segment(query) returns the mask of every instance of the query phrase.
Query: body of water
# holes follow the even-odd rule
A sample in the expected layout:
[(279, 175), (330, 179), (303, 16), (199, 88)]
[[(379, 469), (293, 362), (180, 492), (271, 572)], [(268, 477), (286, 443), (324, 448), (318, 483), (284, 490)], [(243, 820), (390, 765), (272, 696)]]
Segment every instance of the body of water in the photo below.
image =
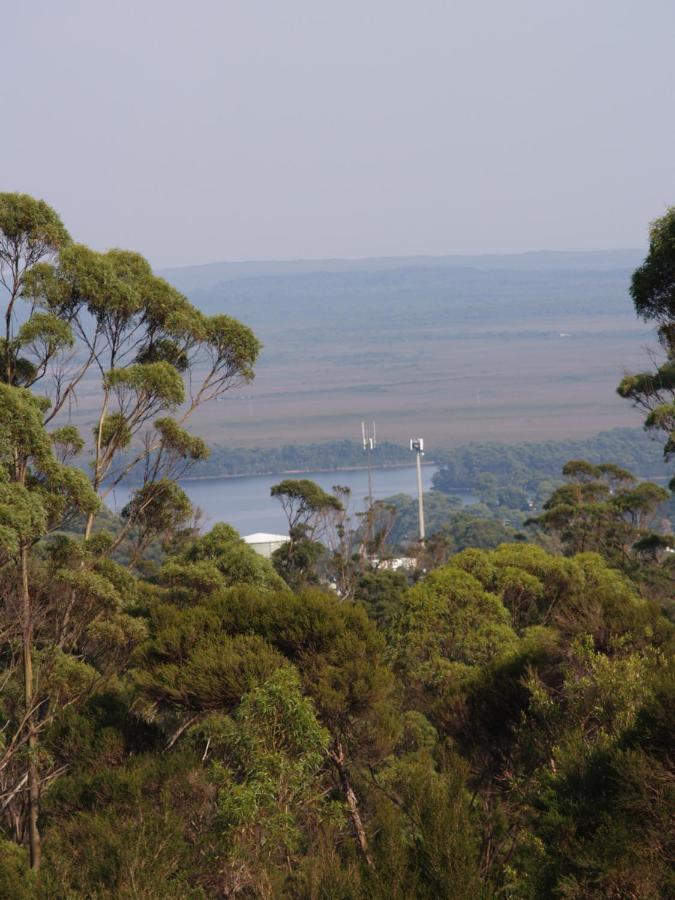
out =
[[(206, 528), (218, 522), (228, 522), (243, 535), (255, 532), (287, 533), (287, 523), (279, 502), (270, 496), (270, 487), (285, 478), (310, 478), (328, 492), (337, 484), (351, 488), (351, 512), (363, 512), (368, 492), (368, 473), (364, 468), (337, 471), (287, 475), (262, 475), (182, 481), (181, 485), (194, 505), (203, 511)], [(377, 501), (400, 492), (415, 496), (417, 491), (415, 466), (396, 468), (376, 468), (372, 469), (373, 495)], [(109, 495), (107, 502), (112, 511), (119, 512), (128, 501), (129, 489), (121, 487)], [(429, 491), (436, 466), (425, 466), (423, 470), (424, 489)], [(459, 493), (465, 503), (476, 502), (474, 495)]]

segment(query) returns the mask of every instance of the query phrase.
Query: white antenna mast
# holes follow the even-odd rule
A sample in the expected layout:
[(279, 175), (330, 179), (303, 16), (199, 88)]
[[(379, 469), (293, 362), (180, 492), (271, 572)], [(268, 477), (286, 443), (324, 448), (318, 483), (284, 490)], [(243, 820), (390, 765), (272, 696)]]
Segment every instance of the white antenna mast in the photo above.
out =
[(425, 541), (425, 526), (422, 477), (421, 466), (421, 458), (424, 454), (424, 440), (421, 438), (410, 439), (410, 450), (416, 453), (416, 463), (418, 496), (419, 537), (420, 542)]
[(368, 485), (368, 501), (367, 520), (368, 524), (367, 533), (369, 542), (372, 538), (372, 514), (373, 500), (372, 477), (372, 454), (376, 446), (376, 431), (375, 422), (372, 423), (372, 430), (369, 435), (365, 422), (362, 422), (362, 432), (363, 448), (367, 455)]

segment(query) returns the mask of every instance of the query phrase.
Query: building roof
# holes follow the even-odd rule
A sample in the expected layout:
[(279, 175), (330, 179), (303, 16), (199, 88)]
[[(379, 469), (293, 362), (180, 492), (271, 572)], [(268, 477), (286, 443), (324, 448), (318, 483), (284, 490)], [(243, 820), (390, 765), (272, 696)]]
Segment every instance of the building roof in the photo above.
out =
[(273, 534), (267, 533), (255, 533), (243, 536), (243, 540), (248, 544), (267, 543), (288, 542), (289, 538), (288, 535)]

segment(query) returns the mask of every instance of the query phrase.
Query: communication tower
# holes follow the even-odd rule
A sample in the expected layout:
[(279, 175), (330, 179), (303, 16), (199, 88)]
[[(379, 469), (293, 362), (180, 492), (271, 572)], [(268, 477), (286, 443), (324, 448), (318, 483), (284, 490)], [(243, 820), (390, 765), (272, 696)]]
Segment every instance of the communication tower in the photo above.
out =
[(371, 545), (373, 537), (373, 500), (372, 477), (372, 454), (376, 446), (376, 430), (375, 423), (372, 421), (372, 429), (369, 433), (365, 422), (362, 422), (362, 439), (364, 452), (366, 453), (368, 478), (368, 490), (366, 520), (366, 527), (365, 531), (367, 546)]
[(416, 464), (417, 476), (418, 498), (419, 532), (420, 543), (425, 540), (425, 529), (422, 476), (421, 465), (421, 458), (424, 454), (424, 441), (422, 438), (410, 439), (410, 450), (416, 453)]
[(368, 483), (368, 508), (370, 513), (373, 503), (372, 480), (372, 453), (376, 447), (376, 429), (375, 422), (372, 423), (372, 431), (369, 433), (365, 422), (362, 422), (362, 434), (363, 448), (367, 455)]

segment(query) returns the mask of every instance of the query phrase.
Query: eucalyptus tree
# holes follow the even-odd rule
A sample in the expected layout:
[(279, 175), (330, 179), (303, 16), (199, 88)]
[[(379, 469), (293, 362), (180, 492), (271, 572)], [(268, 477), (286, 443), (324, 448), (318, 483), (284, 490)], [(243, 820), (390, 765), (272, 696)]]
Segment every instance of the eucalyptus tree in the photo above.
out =
[[(528, 521), (556, 539), (567, 555), (594, 550), (624, 569), (632, 569), (636, 560), (633, 551), (641, 541), (654, 536), (654, 530), (659, 531), (659, 511), (669, 496), (668, 491), (656, 484), (646, 481), (640, 482), (630, 473), (613, 464), (593, 465), (583, 460), (574, 460), (567, 463), (561, 471), (567, 482), (556, 489), (544, 505), (542, 514)], [(666, 546), (673, 542), (664, 533), (663, 538)]]
[(317, 484), (309, 479), (285, 479), (279, 483), (272, 486), (270, 491), (271, 495), (279, 500), (287, 520), (291, 542), (300, 535), (307, 536), (311, 538), (318, 537), (324, 523), (323, 516), (329, 510), (342, 510), (342, 503), (338, 496), (327, 493)]
[[(190, 436), (184, 427), (195, 410), (235, 386), (251, 380), (260, 345), (250, 329), (227, 315), (204, 316), (180, 293), (152, 272), (146, 260), (138, 254), (118, 249), (99, 254), (79, 244), (64, 248), (54, 263), (43, 263), (33, 267), (24, 293), (36, 309), (45, 310), (67, 324), (83, 350), (80, 361), (66, 373), (61, 367), (52, 378), (53, 404), (47, 419), (52, 420), (74, 397), (85, 373), (94, 370), (100, 379), (100, 398), (91, 444), (92, 484), (103, 499), (132, 471), (141, 475), (147, 500), (150, 485), (164, 478), (171, 478), (183, 473), (185, 465), (207, 456), (206, 444)], [(94, 520), (90, 515), (84, 534), (91, 535)], [(132, 516), (126, 526), (134, 526)]]
[[(140, 254), (116, 249), (101, 254), (72, 241), (56, 213), (46, 203), (22, 194), (0, 194), (0, 281), (6, 289), (5, 332), (0, 348), (4, 378), (8, 383), (36, 389), (51, 401), (44, 413), (45, 423), (54, 426), (70, 413), (86, 384), (90, 396), (93, 375), (99, 379), (98, 403), (93, 434), (86, 444), (90, 458), (92, 486), (103, 499), (132, 472), (142, 480), (143, 500), (133, 504), (124, 531), (133, 528), (135, 517), (160, 499), (163, 489), (151, 487), (164, 479), (179, 477), (192, 463), (207, 456), (207, 446), (184, 430), (189, 417), (203, 404), (217, 399), (226, 391), (251, 379), (260, 346), (251, 330), (227, 315), (204, 316), (167, 282), (153, 274), (149, 264)], [(93, 515), (86, 522), (86, 537), (92, 535)]]
[[(621, 396), (630, 399), (647, 413), (644, 427), (665, 433), (666, 439), (664, 453), (667, 459), (675, 454), (675, 207), (671, 207), (666, 214), (652, 223), (650, 230), (650, 243), (648, 255), (643, 263), (633, 274), (630, 289), (637, 314), (645, 320), (656, 324), (658, 337), (664, 356), (656, 362), (656, 371), (626, 375), (616, 390)], [(675, 489), (675, 478), (671, 483), (671, 489)]]
[(275, 552), (275, 563), (292, 585), (297, 586), (311, 579), (312, 571), (319, 559), (325, 552), (320, 540), (328, 530), (331, 515), (344, 513), (343, 503), (338, 495), (328, 493), (311, 479), (285, 479), (271, 487), (270, 495), (279, 500), (287, 520), (288, 525), (289, 541)]
[[(28, 796), (27, 815), (17, 812), (15, 836), (29, 843), (33, 868), (40, 864), (40, 839), (37, 825), (41, 774), (38, 737), (62, 705), (84, 694), (97, 679), (92, 674), (109, 648), (112, 659), (123, 651), (109, 646), (113, 634), (124, 645), (133, 643), (133, 626), (124, 617), (122, 598), (104, 558), (134, 527), (141, 546), (153, 535), (180, 526), (187, 514), (185, 499), (170, 482), (208, 454), (207, 445), (184, 427), (195, 410), (251, 377), (260, 346), (252, 331), (227, 315), (204, 316), (153, 271), (141, 255), (120, 249), (100, 254), (71, 240), (58, 216), (47, 204), (22, 194), (0, 194), (0, 281), (6, 290), (5, 327), (0, 343), (0, 585), (2, 596), (3, 675), (5, 686), (14, 685), (16, 672), (22, 671), (23, 699), (19, 702), (12, 691), (3, 696), (4, 723), (0, 748), (0, 788), (4, 810)], [(123, 528), (114, 540), (98, 540), (92, 531), (100, 501), (131, 472), (142, 481), (127, 508)], [(69, 415), (85, 389), (96, 401), (94, 432), (86, 440), (73, 425)], [(45, 546), (44, 538), (75, 514), (86, 521), (84, 542), (64, 538)], [(90, 476), (65, 464), (84, 452), (90, 457)], [(66, 667), (74, 695), (65, 701), (57, 669)], [(24, 775), (14, 775), (25, 762)]]
[[(0, 282), (7, 292), (7, 297), (4, 318), (4, 333), (1, 346), (4, 377), (8, 383), (14, 383), (17, 379), (23, 383), (34, 381), (40, 372), (29, 365), (19, 365), (16, 338), (16, 307), (23, 290), (26, 278), (36, 264), (53, 256), (70, 242), (70, 236), (55, 211), (43, 201), (24, 194), (0, 193)], [(43, 317), (21, 338), (23, 343), (45, 343), (53, 350), (66, 333), (52, 317)]]
[(36, 601), (36, 594), (31, 581), (30, 550), (71, 512), (93, 514), (98, 507), (98, 500), (83, 472), (63, 465), (54, 456), (51, 442), (41, 420), (46, 403), (24, 389), (0, 383), (0, 549), (1, 582), (3, 605), (2, 634), (5, 651), (7, 683), (12, 680), (15, 666), (11, 664), (18, 654), (23, 675), (23, 704), (18, 704), (21, 713), (6, 718), (2, 728), (9, 730), (0, 749), (0, 771), (10, 764), (19, 750), (27, 749), (27, 770), (20, 784), (26, 783), (28, 792), (28, 839), (33, 867), (38, 869), (40, 861), (40, 842), (37, 824), (39, 792), (39, 780), (37, 764), (37, 734), (44, 716), (36, 689), (38, 679), (34, 670), (35, 631), (46, 611)]

